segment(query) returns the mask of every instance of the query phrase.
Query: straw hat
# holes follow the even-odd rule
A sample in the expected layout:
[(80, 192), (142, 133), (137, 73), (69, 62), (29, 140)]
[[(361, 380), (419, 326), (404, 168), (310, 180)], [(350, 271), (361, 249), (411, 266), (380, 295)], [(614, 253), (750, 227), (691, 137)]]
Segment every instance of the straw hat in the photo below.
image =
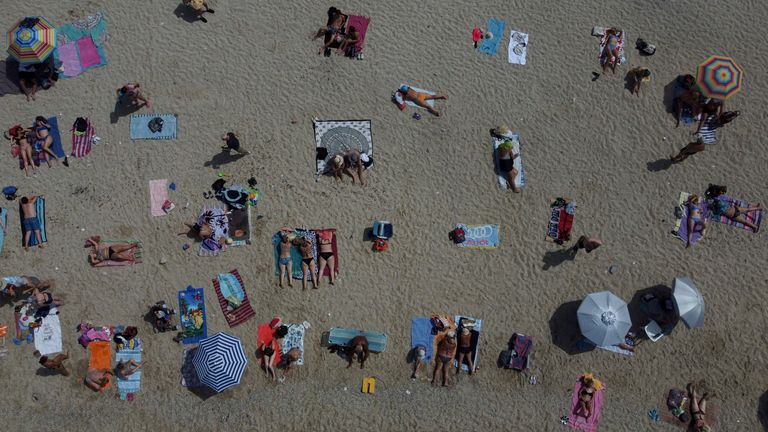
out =
[(339, 155), (335, 155), (333, 159), (333, 162), (336, 167), (342, 167), (344, 162), (344, 160), (343, 156)]
[(494, 134), (501, 136), (504, 136), (510, 133), (510, 129), (505, 125), (501, 125), (499, 126), (498, 126), (493, 130)]

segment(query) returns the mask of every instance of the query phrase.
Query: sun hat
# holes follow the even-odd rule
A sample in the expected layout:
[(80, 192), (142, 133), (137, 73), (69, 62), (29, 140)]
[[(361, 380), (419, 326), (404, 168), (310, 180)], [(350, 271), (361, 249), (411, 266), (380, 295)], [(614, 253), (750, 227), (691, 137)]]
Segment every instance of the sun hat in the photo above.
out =
[(510, 130), (508, 126), (504, 125), (500, 125), (493, 129), (493, 133), (500, 136), (504, 136), (510, 133)]
[(510, 140), (506, 140), (500, 144), (499, 147), (500, 149), (507, 150), (511, 150), (513, 147), (513, 142)]
[(416, 350), (416, 354), (418, 358), (422, 359), (426, 357), (426, 351), (424, 348), (420, 347)]
[(335, 166), (339, 167), (343, 166), (344, 160), (344, 159), (341, 155), (337, 155), (333, 157), (333, 162)]
[(449, 331), (446, 335), (446, 337), (451, 338), (455, 338), (456, 336), (456, 335), (455, 331)]
[(494, 36), (492, 32), (489, 31), (485, 33), (485, 39), (493, 39)]

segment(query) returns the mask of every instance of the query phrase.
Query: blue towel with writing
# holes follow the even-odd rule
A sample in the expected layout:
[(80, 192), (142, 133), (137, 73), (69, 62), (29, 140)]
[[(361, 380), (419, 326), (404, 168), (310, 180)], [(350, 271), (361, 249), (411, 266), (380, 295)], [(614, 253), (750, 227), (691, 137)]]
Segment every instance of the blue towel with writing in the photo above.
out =
[(494, 36), (489, 39), (483, 39), (479, 49), (483, 53), (490, 55), (495, 56), (498, 48), (503, 38), (506, 24), (504, 21), (493, 18), (489, 18), (486, 32), (489, 32)]

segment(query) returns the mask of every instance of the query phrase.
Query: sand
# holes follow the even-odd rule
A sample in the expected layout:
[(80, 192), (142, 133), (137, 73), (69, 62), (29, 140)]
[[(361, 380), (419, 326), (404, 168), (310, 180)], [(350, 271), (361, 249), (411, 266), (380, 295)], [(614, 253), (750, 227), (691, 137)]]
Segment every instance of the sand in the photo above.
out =
[[(76, 116), (90, 116), (102, 141), (87, 158), (25, 178), (5, 150), (1, 166), (3, 183), (19, 185), (20, 193), (46, 195), (50, 241), (43, 250), (22, 251), (14, 202), (0, 268), (3, 274), (27, 274), (57, 280), (56, 293), (67, 301), (60, 314), (74, 377), (39, 376), (32, 345), (12, 346), (0, 361), (1, 413), (9, 431), (57, 427), (61, 430), (218, 430), (222, 429), (345, 430), (357, 427), (385, 430), (561, 430), (559, 418), (568, 412), (572, 383), (581, 372), (595, 371), (607, 385), (601, 431), (673, 429), (654, 425), (645, 413), (659, 405), (665, 389), (703, 378), (720, 393), (719, 430), (752, 431), (762, 428), (757, 405), (766, 401), (765, 311), (766, 252), (760, 235), (713, 223), (706, 238), (690, 250), (670, 234), (679, 191), (703, 192), (708, 183), (725, 183), (734, 195), (760, 203), (766, 197), (765, 154), (758, 144), (765, 125), (765, 37), (760, 31), (768, 13), (758, 2), (481, 2), (335, 2), (342, 11), (372, 16), (363, 61), (317, 56), (319, 43), (310, 40), (330, 5), (306, 0), (258, 3), (212, 0), (208, 24), (188, 21), (173, 2), (41, 1), (8, 3), (0, 20), (2, 30), (40, 9), (58, 26), (100, 9), (107, 13), (109, 65), (63, 81), (28, 104), (20, 94), (1, 98), (2, 128), (40, 115), (60, 115), (66, 149), (71, 145), (66, 130)], [(553, 341), (552, 326), (567, 334), (557, 311), (572, 310), (587, 293), (608, 289), (628, 301), (641, 289), (670, 284), (676, 275), (690, 275), (705, 294), (707, 313), (704, 328), (689, 330), (681, 324), (669, 338), (642, 344), (635, 359), (600, 350), (570, 356)], [(154, 335), (142, 318), (146, 305), (162, 299), (175, 303), (176, 292), (189, 285), (205, 287), (210, 332), (227, 331), (244, 339), (251, 363), (240, 386), (204, 400), (179, 385), (181, 348), (167, 335)], [(690, 73), (712, 53), (733, 56), (745, 71), (745, 90), (727, 103), (743, 114), (723, 132), (721, 142), (682, 164), (670, 167), (662, 161), (687, 143), (693, 128), (676, 127), (664, 103), (665, 86), (679, 74)], [(405, 358), (409, 346), (410, 318), (438, 311), (484, 318), (478, 374), (470, 379), (464, 374), (447, 389), (431, 388), (426, 378), (413, 382)], [(253, 244), (207, 259), (182, 251), (181, 222), (193, 220), (205, 201), (202, 196), (221, 169), (240, 182), (254, 175), (264, 196), (255, 213)], [(142, 390), (131, 403), (117, 400), (114, 391), (96, 395), (75, 381), (85, 373), (88, 353), (76, 344), (75, 325), (85, 318), (99, 324), (139, 325), (147, 362)], [(285, 225), (338, 228), (342, 270), (338, 285), (305, 292), (275, 287), (270, 237)], [(372, 119), (376, 164), (364, 188), (326, 178), (314, 182), (312, 119)], [(255, 327), (277, 313), (287, 322), (310, 321), (305, 366), (297, 367), (283, 384), (272, 384), (255, 365)], [(178, 113), (180, 127), (177, 141), (130, 141), (127, 116), (110, 122), (115, 87), (138, 80), (157, 111)], [(343, 360), (319, 346), (320, 334), (334, 325), (385, 331), (390, 339), (386, 353), (373, 355), (364, 369), (346, 369)], [(527, 185), (522, 195), (497, 189), (488, 130), (502, 122), (521, 134)], [(602, 237), (604, 247), (566, 260), (561, 246), (544, 241), (549, 197), (568, 196), (579, 202), (573, 233)], [(470, 30), (492, 16), (506, 20), (508, 28), (530, 33), (528, 65), (509, 65), (506, 60), (507, 33), (496, 58), (473, 51)], [(129, 268), (90, 269), (82, 243), (87, 234), (143, 240), (145, 263)], [(258, 316), (240, 327), (229, 329), (215, 300), (211, 278), (234, 267), (241, 273)], [(592, 82), (591, 71), (598, 71), (598, 40), (589, 34), (594, 25), (622, 26), (628, 34), (629, 64)], [(449, 95), (437, 104), (444, 117), (415, 120), (388, 101), (401, 81)], [(494, 365), (514, 330), (536, 338), (533, 370), (538, 385)], [(447, 232), (458, 222), (501, 224), (501, 246), (495, 251), (462, 251), (448, 241)], [(165, 177), (179, 185), (172, 197), (180, 206), (166, 217), (150, 217), (147, 181)], [(388, 252), (374, 255), (362, 232), (377, 218), (394, 221), (396, 234)], [(252, 155), (215, 167), (221, 133), (236, 129)], [(636, 64), (650, 67), (654, 77), (637, 98), (625, 89), (624, 73)], [(642, 59), (632, 47), (639, 36), (658, 46), (655, 56)], [(371, 374), (380, 380), (375, 396), (359, 393), (361, 379)], [(12, 321), (12, 307), (0, 307), (0, 322)], [(613, 263), (621, 266), (614, 276), (606, 272)]]

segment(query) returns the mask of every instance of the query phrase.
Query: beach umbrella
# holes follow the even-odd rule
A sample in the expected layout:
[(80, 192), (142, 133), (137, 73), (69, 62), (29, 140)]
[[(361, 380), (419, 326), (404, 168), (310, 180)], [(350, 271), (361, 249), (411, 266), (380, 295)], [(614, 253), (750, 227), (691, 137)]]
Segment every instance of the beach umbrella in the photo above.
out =
[(201, 341), (192, 360), (200, 382), (219, 392), (239, 383), (243, 374), (248, 361), (241, 342), (237, 337), (221, 332)]
[(47, 59), (53, 52), (56, 46), (56, 32), (54, 27), (49, 21), (42, 17), (26, 17), (18, 22), (8, 33), (7, 37), (9, 54), (22, 64), (35, 64), (40, 63)]
[(703, 63), (699, 65), (697, 72), (697, 82), (702, 94), (706, 97), (719, 99), (723, 100), (727, 99), (741, 90), (743, 74), (741, 69), (735, 61), (729, 57), (717, 56), (712, 56)]
[(703, 325), (705, 308), (702, 294), (688, 277), (679, 277), (674, 279), (673, 296), (676, 310), (679, 316), (686, 324), (690, 328), (695, 328)]
[(632, 325), (627, 305), (623, 300), (608, 291), (589, 294), (582, 302), (577, 311), (577, 318), (582, 334), (593, 343), (599, 346), (608, 346), (624, 342), (627, 333)]

